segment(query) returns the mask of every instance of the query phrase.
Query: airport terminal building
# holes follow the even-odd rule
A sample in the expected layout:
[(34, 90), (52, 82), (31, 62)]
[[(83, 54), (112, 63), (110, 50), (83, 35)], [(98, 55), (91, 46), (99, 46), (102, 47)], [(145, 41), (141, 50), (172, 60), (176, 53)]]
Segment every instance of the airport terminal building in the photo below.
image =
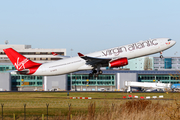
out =
[(178, 71), (145, 71), (139, 70), (141, 71), (134, 70), (136, 71), (128, 70), (103, 70), (103, 74), (96, 77), (89, 78), (88, 74), (92, 71), (81, 71), (70, 74), (55, 76), (34, 76), (16, 75), (12, 75), (9, 73), (5, 72), (1, 72), (0, 74), (1, 78), (0, 83), (0, 90), (15, 91), (52, 91), (56, 90), (61, 91), (65, 91), (69, 90), (74, 91), (100, 91), (104, 90), (109, 91), (121, 91), (125, 90), (124, 82), (127, 81), (148, 82), (156, 82), (160, 81), (163, 83), (172, 83), (172, 84), (180, 82), (180, 76)]
[[(10, 61), (4, 52), (3, 49), (8, 48), (12, 48), (19, 52), (19, 53), (23, 55), (29, 59), (38, 63), (41, 63), (55, 61), (60, 59), (59, 57), (53, 56), (51, 52), (54, 52), (60, 55), (66, 55), (66, 49), (45, 49), (35, 48), (31, 48), (31, 45), (12, 45), (6, 44), (8, 45), (0, 45), (0, 72), (3, 77), (0, 77), (0, 81), (6, 82), (10, 81), (9, 83), (11, 87), (10, 86), (7, 90), (7, 87), (0, 87), (0, 90), (6, 90), (23, 91), (21, 90), (28, 91), (32, 91), (36, 89), (43, 89), (43, 76), (34, 76), (18, 75), (10, 74), (10, 71), (15, 70), (15, 68)], [(4, 86), (2, 83), (1, 86)]]
[(66, 49), (34, 49), (29, 45), (0, 45), (0, 91), (5, 91), (3, 90), (10, 91), (51, 91), (56, 90), (63, 91), (67, 90), (76, 91), (100, 91), (104, 90), (109, 91), (119, 91), (125, 89), (124, 82), (125, 81), (151, 82), (155, 82), (160, 81), (164, 83), (180, 83), (180, 78), (178, 70), (180, 70), (180, 57), (170, 57), (161, 59), (157, 57), (143, 57), (130, 60), (128, 65), (121, 68), (109, 69), (103, 69), (103, 74), (96, 77), (89, 78), (89, 73), (92, 71), (83, 71), (75, 72), (70, 74), (55, 76), (33, 76), (23, 75), (11, 74), (7, 71), (15, 70), (15, 67), (11, 63), (3, 51), (4, 48), (12, 47), (17, 51), (24, 55), (29, 59), (40, 63), (53, 61), (61, 59), (54, 56), (50, 52), (55, 52), (61, 55), (66, 55)]

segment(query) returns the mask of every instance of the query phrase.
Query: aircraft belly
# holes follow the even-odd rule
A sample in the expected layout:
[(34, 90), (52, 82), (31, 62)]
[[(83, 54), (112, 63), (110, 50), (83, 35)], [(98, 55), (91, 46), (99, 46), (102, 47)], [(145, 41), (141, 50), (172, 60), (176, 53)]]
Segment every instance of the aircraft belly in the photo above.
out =
[(141, 49), (136, 52), (136, 57), (143, 56), (150, 53), (152, 51), (146, 50)]
[(134, 51), (130, 51), (129, 54), (130, 57), (132, 58), (136, 57), (136, 52)]
[(156, 47), (151, 48), (150, 52), (151, 50), (151, 53), (153, 53), (157, 51), (158, 52), (159, 51), (161, 47), (160, 46), (156, 46)]
[[(131, 54), (127, 53), (128, 59), (130, 59), (140, 57), (145, 55), (149, 55), (153, 53), (157, 53), (161, 51), (162, 48), (159, 46), (155, 47), (154, 47), (149, 50), (150, 49), (140, 49), (136, 51), (135, 50), (133, 55), (133, 53)], [(129, 54), (129, 55), (128, 56), (128, 54)]]
[(78, 70), (86, 70), (93, 69), (93, 67), (89, 65), (83, 65), (79, 67)]
[(73, 72), (78, 70), (78, 69), (82, 64), (83, 63), (79, 63), (75, 64), (71, 64), (66, 66), (68, 67), (65, 67), (66, 72), (69, 73)]
[(80, 63), (66, 65), (57, 67), (50, 68), (46, 66), (43, 66), (36, 71), (33, 75), (44, 75), (48, 76), (53, 75), (59, 75), (73, 72), (78, 70), (78, 68), (82, 66), (83, 65), (85, 65), (81, 62), (78, 62)]

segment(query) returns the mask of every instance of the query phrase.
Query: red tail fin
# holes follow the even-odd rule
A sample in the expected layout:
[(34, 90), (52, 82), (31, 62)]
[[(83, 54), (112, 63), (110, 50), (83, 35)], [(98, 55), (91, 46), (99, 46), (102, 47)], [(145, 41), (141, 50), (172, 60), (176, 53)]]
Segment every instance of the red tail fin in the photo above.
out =
[(33, 62), (22, 55), (13, 49), (11, 48), (6, 48), (8, 49), (3, 49), (3, 50), (6, 54), (12, 63), (18, 71), (25, 70), (23, 69), (28, 69), (40, 66), (41, 64), (42, 63), (37, 63)]

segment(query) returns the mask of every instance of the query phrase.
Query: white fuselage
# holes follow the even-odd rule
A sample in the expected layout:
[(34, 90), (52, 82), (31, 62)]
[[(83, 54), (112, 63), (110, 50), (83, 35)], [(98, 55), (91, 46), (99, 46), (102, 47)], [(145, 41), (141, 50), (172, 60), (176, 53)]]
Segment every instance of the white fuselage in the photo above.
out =
[[(169, 38), (157, 38), (159, 39), (155, 39), (144, 41), (143, 41), (136, 43), (123, 46), (121, 46), (113, 48), (100, 51), (88, 54), (85, 55), (87, 56), (99, 58), (107, 58), (114, 59), (124, 57), (128, 57), (126, 58), (131, 59), (135, 58), (152, 54), (161, 52), (173, 46), (176, 42), (171, 40), (172, 41), (168, 41)], [(68, 58), (60, 60), (53, 62), (45, 63), (41, 65), (33, 75), (57, 75), (69, 73), (82, 70), (89, 70), (93, 68), (91, 65), (86, 64), (86, 61), (78, 56), (76, 57)]]

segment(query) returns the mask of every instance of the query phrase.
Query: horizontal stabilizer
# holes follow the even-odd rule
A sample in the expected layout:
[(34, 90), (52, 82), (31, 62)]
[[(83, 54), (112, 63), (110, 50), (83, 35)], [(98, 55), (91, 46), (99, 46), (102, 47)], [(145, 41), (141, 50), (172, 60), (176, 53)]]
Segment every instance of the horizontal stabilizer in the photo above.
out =
[(70, 58), (70, 56), (66, 56), (60, 55), (54, 52), (51, 52), (53, 56), (63, 59), (68, 58)]
[(29, 70), (27, 68), (26, 70), (22, 70), (22, 71), (15, 70), (10, 72), (12, 74), (25, 74), (25, 75), (29, 73)]
[(84, 55), (82, 53), (78, 53), (79, 57), (83, 57)]

